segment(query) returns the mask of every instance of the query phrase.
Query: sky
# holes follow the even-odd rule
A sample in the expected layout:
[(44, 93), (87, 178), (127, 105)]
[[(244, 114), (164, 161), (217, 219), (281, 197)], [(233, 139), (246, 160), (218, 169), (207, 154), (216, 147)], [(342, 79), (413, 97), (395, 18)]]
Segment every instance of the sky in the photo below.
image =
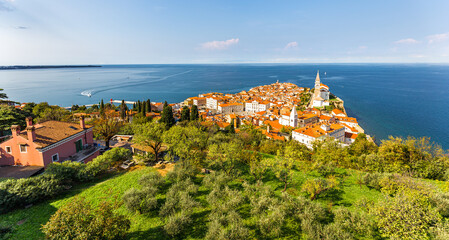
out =
[(333, 0), (297, 1), (282, 0), (278, 1), (206, 0), (182, 0), (176, 1), (164, 0), (0, 0), (0, 65), (97, 64), (154, 64), (177, 63), (380, 63), (449, 63), (449, 0), (415, 0), (337, 1)]

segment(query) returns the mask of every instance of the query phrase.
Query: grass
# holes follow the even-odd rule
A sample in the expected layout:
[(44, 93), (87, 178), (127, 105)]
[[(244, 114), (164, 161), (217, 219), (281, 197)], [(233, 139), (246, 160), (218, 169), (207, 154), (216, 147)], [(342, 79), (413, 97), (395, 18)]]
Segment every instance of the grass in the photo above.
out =
[[(138, 187), (138, 179), (144, 174), (156, 169), (148, 167), (142, 167), (132, 171), (105, 176), (97, 181), (78, 185), (57, 198), (37, 204), (27, 209), (20, 209), (0, 216), (0, 226), (13, 226), (13, 232), (9, 234), (8, 239), (43, 239), (44, 236), (40, 229), (57, 209), (79, 195), (93, 204), (97, 204), (104, 200), (112, 202), (119, 201), (126, 190), (133, 187)], [(337, 172), (340, 182), (339, 188), (322, 195), (316, 200), (327, 208), (340, 207), (346, 207), (353, 211), (359, 211), (353, 204), (364, 197), (375, 202), (383, 196), (380, 192), (357, 184), (358, 175), (363, 173), (355, 170), (337, 168)], [(168, 239), (162, 229), (164, 222), (156, 212), (145, 214), (130, 213), (122, 204), (117, 210), (118, 213), (128, 216), (131, 221), (131, 227), (128, 235), (128, 239)], [(201, 185), (195, 199), (200, 202), (204, 207), (196, 209), (193, 216), (193, 224), (183, 235), (188, 239), (203, 239), (207, 230), (207, 217), (211, 209), (207, 205), (206, 197), (209, 191)], [(316, 171), (305, 172), (301, 171), (294, 171), (292, 180), (287, 189), (288, 193), (295, 196), (306, 196), (300, 189), (305, 180), (320, 177)], [(238, 209), (244, 218), (245, 223), (250, 230), (252, 237), (256, 237), (255, 222), (250, 216), (250, 204), (244, 204)], [(268, 172), (264, 180), (265, 184), (271, 186), (278, 195), (283, 189), (283, 183), (279, 182), (272, 173)], [(249, 175), (244, 175), (232, 182), (233, 187), (240, 188), (244, 180), (252, 179)], [(293, 239), (298, 237), (296, 229), (290, 229), (288, 238)], [(448, 187), (443, 183), (427, 181), (439, 188)], [(157, 197), (161, 204), (164, 200), (165, 195), (161, 194)], [(200, 175), (194, 182), (200, 184), (203, 176)]]

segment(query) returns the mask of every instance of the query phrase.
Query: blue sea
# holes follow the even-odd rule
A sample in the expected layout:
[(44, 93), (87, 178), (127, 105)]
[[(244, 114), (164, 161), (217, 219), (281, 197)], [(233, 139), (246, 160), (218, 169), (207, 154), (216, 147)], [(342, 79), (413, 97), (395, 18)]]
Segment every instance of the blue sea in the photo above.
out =
[(300, 86), (313, 87), (316, 71), (320, 70), (322, 82), (330, 87), (331, 92), (343, 99), (349, 115), (357, 118), (364, 129), (378, 140), (385, 139), (390, 135), (397, 136), (427, 136), (449, 150), (449, 65), (421, 64), (234, 64), (224, 65), (108, 65), (98, 68), (0, 70), (0, 86), (11, 100), (22, 102), (39, 102), (44, 101), (62, 106), (80, 105), (98, 103), (101, 99), (128, 100), (150, 99), (156, 101), (180, 102), (188, 97), (212, 91), (228, 93), (235, 93), (259, 85), (270, 84), (277, 81), (294, 83)]

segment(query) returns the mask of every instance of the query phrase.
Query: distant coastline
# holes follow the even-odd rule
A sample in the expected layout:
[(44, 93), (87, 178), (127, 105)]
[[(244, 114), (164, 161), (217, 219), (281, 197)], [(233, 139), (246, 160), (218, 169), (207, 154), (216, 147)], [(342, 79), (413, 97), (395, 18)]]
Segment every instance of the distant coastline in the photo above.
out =
[(62, 68), (84, 68), (99, 67), (103, 67), (100, 65), (35, 65), (31, 66), (23, 65), (17, 65), (13, 66), (0, 66), (0, 70), (5, 70), (24, 69), (43, 69)]

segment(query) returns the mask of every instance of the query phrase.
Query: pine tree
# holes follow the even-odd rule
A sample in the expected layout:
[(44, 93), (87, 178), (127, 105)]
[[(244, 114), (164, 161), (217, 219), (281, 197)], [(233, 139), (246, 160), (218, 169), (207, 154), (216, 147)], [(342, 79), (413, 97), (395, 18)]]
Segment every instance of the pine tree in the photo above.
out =
[(195, 105), (193, 105), (190, 112), (190, 120), (193, 121), (198, 120), (199, 118), (198, 107)]
[(175, 125), (175, 120), (173, 116), (173, 111), (171, 106), (168, 105), (164, 107), (161, 117), (160, 121), (166, 125), (167, 129), (168, 129), (174, 125)]
[(189, 121), (190, 119), (190, 109), (186, 106), (184, 106), (181, 112), (181, 121)]
[(146, 112), (151, 112), (151, 103), (150, 99), (147, 99), (146, 104)]

